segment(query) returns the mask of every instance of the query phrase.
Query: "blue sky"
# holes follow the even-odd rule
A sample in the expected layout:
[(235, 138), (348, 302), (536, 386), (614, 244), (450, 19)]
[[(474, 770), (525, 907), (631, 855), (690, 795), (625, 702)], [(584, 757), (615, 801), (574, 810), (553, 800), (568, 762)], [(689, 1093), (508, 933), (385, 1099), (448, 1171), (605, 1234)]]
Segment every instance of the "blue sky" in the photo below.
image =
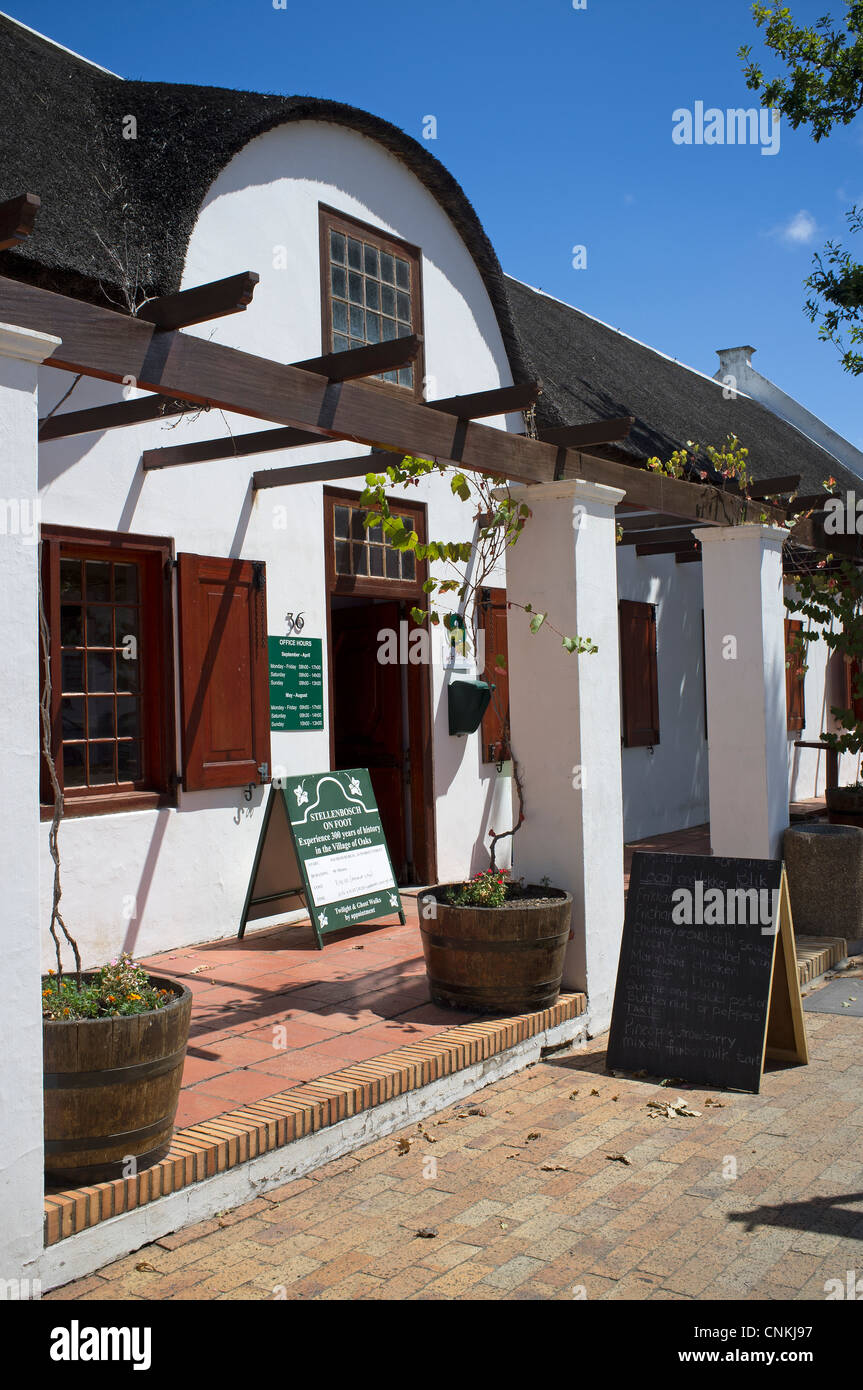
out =
[[(45, 1), (5, 0), (8, 13), (124, 77), (206, 84), (336, 98), (373, 111), (421, 139), (425, 115), (437, 118), (437, 139), (428, 145), (463, 184), (507, 271), (712, 375), (718, 365), (714, 349), (749, 342), (758, 348), (753, 364), (862, 448), (863, 424), (859, 404), (863, 381), (843, 374), (834, 347), (821, 343), (803, 311), (812, 253), (828, 239), (845, 237), (844, 209), (863, 195), (863, 117), (816, 146), (806, 132), (782, 129), (779, 153), (767, 157), (752, 145), (677, 145), (670, 139), (675, 108), (753, 107), (736, 54), (741, 42), (762, 50), (748, 0), (589, 0), (577, 11), (570, 0), (437, 0), (435, 4), (387, 0), (286, 0), (282, 10), (268, 0), (149, 0), (143, 5), (119, 5), (116, 0)], [(810, 22), (823, 13), (845, 14), (840, 0), (790, 0), (796, 19)], [(586, 246), (587, 267), (573, 269), (572, 247)]]

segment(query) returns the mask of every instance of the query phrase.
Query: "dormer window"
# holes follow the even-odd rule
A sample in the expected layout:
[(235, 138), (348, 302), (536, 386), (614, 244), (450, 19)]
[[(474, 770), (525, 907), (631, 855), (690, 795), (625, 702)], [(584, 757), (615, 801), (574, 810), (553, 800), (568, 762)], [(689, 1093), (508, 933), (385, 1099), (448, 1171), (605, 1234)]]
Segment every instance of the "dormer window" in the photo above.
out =
[[(419, 249), (324, 206), (320, 207), (323, 323), (322, 327), (323, 351), (342, 351), (422, 332), (422, 312), (420, 254)], [(421, 397), (423, 369), (421, 353), (413, 364), (371, 378)]]

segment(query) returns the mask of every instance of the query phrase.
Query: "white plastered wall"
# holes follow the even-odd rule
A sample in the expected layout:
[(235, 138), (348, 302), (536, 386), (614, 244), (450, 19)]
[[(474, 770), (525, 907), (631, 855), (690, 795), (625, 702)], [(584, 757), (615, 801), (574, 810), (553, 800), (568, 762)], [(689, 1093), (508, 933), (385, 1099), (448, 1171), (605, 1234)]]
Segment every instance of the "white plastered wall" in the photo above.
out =
[(627, 842), (704, 823), (708, 818), (708, 749), (705, 734), (702, 637), (702, 584), (700, 564), (677, 565), (674, 555), (637, 557), (634, 546), (617, 546), (618, 591), (620, 599), (656, 604), (657, 658), (660, 740), (652, 750), (645, 747), (622, 748), (624, 835)]
[[(422, 248), (427, 394), (430, 398), (509, 384), (511, 376), (496, 319), (481, 277), (464, 243), (434, 197), (399, 161), (369, 139), (332, 124), (298, 121), (252, 140), (212, 184), (188, 246), (184, 288), (250, 268), (262, 277), (246, 313), (186, 330), (267, 358), (290, 362), (319, 354), (321, 347), (318, 203), (331, 205)], [(357, 445), (333, 443), (250, 459), (217, 461), (142, 474), (141, 450), (267, 427), (247, 418), (212, 412), (190, 419), (73, 438), (41, 446), (40, 472), (44, 522), (173, 537), (179, 551), (262, 559), (267, 565), (269, 632), (284, 635), (286, 612), (305, 612), (304, 636), (326, 636), (322, 485), (306, 485), (251, 493), (251, 471), (361, 453)], [(62, 827), (64, 905), (90, 965), (125, 947), (137, 955), (236, 932), (260, 828), (264, 788), (247, 804), (241, 788), (180, 795), (178, 808), (70, 819)], [(480, 762), (479, 738), (455, 739), (448, 735), (444, 668), (438, 663), (432, 669), (438, 878), (463, 876), (474, 866), (486, 828), (505, 819), (510, 782)], [(410, 493), (427, 503), (430, 536), (458, 540), (471, 535), (470, 511), (451, 495), (447, 480), (437, 479)], [(272, 735), (272, 761), (292, 774), (329, 767), (329, 735), (327, 731)], [(79, 384), (63, 409), (77, 409), (121, 398), (118, 386), (86, 379)], [(71, 384), (69, 374), (42, 369), (41, 409), (51, 408)], [(48, 908), (47, 840), (43, 832), (43, 917)], [(506, 429), (521, 422), (500, 417), (485, 423)]]

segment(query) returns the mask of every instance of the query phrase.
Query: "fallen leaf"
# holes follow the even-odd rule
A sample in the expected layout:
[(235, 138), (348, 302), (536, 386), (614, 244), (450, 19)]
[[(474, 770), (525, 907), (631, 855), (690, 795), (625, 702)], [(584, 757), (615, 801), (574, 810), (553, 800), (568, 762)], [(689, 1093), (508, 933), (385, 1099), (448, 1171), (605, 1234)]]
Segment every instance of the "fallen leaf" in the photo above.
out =
[(502, 1231), (506, 1231), (510, 1228), (504, 1220), (499, 1220), (499, 1226)]
[(404, 1136), (399, 1138), (397, 1145), (397, 1152), (402, 1155), (409, 1153), (412, 1143), (412, 1139)]
[(431, 1239), (438, 1237), (438, 1228), (430, 1227), (423, 1227), (416, 1231), (416, 1238)]
[(579, 1091), (577, 1089), (570, 1092), (569, 1099), (571, 1100), (575, 1099), (579, 1095)]
[(540, 1171), (547, 1172), (558, 1172), (562, 1171), (567, 1172), (572, 1170), (562, 1165), (550, 1164), (542, 1164), (540, 1170)]
[(619, 1095), (613, 1095), (610, 1100), (615, 1101), (615, 1102), (619, 1100)]
[(646, 1077), (650, 1073), (645, 1069), (640, 1069), (632, 1073), (633, 1078), (637, 1078), (638, 1079)]
[(136, 1271), (141, 1272), (158, 1272), (154, 1266), (146, 1261), (142, 1261), (135, 1266)]
[(670, 1118), (679, 1117), (698, 1117), (702, 1113), (689, 1107), (687, 1103), (682, 1097), (678, 1097), (674, 1103), (655, 1100), (651, 1100), (646, 1103), (656, 1117)]
[(724, 1108), (724, 1103), (712, 1097), (707, 1097), (705, 1101), (705, 1106), (711, 1106), (715, 1108)]
[(598, 1089), (595, 1088), (591, 1090), (590, 1095), (593, 1096), (598, 1096), (600, 1093)]
[(194, 968), (189, 971), (190, 974), (194, 975), (215, 969), (215, 965), (211, 964), (212, 965), (202, 965)]
[(537, 1131), (532, 1131), (527, 1134), (526, 1139), (528, 1141), (532, 1141), (537, 1140), (541, 1138), (541, 1133)]
[(631, 1166), (631, 1160), (623, 1154), (618, 1153), (614, 1154), (606, 1154), (606, 1159), (619, 1162), (627, 1166)]

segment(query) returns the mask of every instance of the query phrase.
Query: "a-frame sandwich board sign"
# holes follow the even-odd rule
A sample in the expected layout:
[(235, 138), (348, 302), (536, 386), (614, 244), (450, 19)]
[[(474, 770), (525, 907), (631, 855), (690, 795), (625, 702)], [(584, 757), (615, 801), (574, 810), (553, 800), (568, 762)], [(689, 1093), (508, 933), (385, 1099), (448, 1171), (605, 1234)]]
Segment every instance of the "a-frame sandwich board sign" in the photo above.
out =
[(402, 923), (406, 922), (368, 769), (349, 769), (281, 779), (271, 787), (237, 936), (243, 937), (247, 922), (295, 908), (298, 900), (304, 902), (310, 916), (319, 948), (323, 948), (325, 934), (396, 913)]
[(780, 861), (636, 852), (633, 859), (606, 1062), (613, 1069), (676, 1077), (698, 1084), (759, 1092), (765, 1059), (807, 1063), (808, 1058), (786, 874)]

